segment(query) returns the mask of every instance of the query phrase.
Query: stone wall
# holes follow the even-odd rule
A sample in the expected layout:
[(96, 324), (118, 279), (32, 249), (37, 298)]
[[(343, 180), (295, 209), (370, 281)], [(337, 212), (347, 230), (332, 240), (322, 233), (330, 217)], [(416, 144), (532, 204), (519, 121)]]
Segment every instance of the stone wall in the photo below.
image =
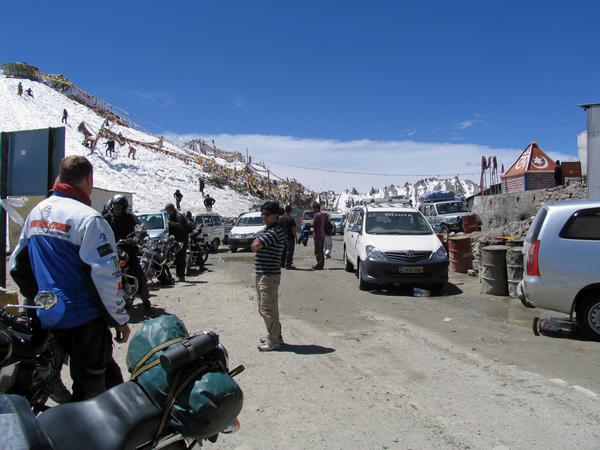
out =
[(566, 185), (558, 187), (486, 196), (478, 196), (474, 198), (473, 212), (479, 214), (482, 220), (482, 231), (498, 228), (528, 219), (536, 214), (543, 203), (557, 201), (585, 199), (587, 195), (587, 185), (578, 179), (570, 178)]

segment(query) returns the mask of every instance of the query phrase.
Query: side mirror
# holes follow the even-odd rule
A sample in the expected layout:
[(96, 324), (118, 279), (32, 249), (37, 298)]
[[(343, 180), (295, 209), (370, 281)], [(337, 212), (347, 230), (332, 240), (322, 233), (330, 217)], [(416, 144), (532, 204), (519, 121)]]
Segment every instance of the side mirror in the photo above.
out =
[(352, 224), (348, 224), (347, 229), (347, 231), (350, 231), (359, 232), (359, 228), (358, 224), (354, 224), (354, 223)]
[(2, 309), (13, 307), (13, 308), (30, 309), (40, 309), (47, 310), (51, 308), (56, 305), (57, 301), (57, 297), (54, 293), (47, 291), (40, 291), (34, 299), (34, 305), (13, 305), (9, 304), (2, 307)]
[(143, 232), (143, 226), (139, 224), (136, 224), (134, 228), (134, 231), (137, 233), (141, 232), (142, 230)]

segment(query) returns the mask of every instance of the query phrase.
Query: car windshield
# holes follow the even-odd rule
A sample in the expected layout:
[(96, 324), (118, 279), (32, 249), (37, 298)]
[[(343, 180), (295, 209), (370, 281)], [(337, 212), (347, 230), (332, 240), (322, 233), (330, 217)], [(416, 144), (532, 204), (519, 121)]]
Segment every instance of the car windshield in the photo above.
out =
[(235, 225), (237, 227), (247, 227), (252, 226), (263, 225), (262, 218), (259, 216), (249, 215), (245, 215), (247, 216), (241, 216), (237, 221)]
[(382, 212), (378, 211), (376, 212), (368, 212), (366, 220), (366, 233), (370, 234), (393, 235), (426, 235), (434, 233), (428, 223), (420, 213), (407, 211), (398, 211)]
[(343, 216), (331, 215), (330, 220), (337, 223), (341, 223), (342, 222), (344, 218)]
[(303, 216), (303, 220), (306, 221), (312, 221), (314, 217), (315, 212), (305, 212)]
[(461, 202), (454, 202), (452, 203), (446, 203), (437, 205), (438, 213), (439, 214), (443, 214), (461, 212), (468, 212), (468, 210), (466, 206)]
[(142, 214), (137, 216), (143, 226), (147, 230), (164, 229), (164, 222), (162, 214)]

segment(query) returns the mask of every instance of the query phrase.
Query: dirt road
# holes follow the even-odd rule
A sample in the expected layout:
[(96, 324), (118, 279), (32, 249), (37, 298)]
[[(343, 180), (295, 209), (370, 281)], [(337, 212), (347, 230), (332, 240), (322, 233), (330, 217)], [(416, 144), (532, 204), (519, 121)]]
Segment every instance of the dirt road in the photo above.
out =
[[(587, 341), (579, 336), (562, 339), (533, 335), (530, 324), (534, 316), (558, 315), (524, 308), (518, 300), (480, 295), (478, 278), (455, 274), (441, 297), (422, 297), (424, 291), (409, 289), (374, 292), (359, 292), (355, 274), (345, 272), (342, 265), (341, 238), (336, 237), (333, 258), (326, 261), (326, 271), (310, 271), (314, 261), (311, 247), (297, 246), (296, 271), (284, 271), (280, 291), (280, 308), (285, 344), (279, 352), (261, 353), (256, 349), (265, 327), (257, 311), (253, 279), (253, 254), (246, 252), (230, 253), (223, 248), (208, 258), (209, 271), (189, 277), (187, 283), (168, 288), (150, 288), (156, 311), (177, 314), (192, 332), (213, 329), (230, 352), (231, 368), (243, 363), (247, 370), (236, 378), (245, 393), (245, 404), (240, 416), (241, 430), (233, 435), (222, 435), (216, 444), (205, 443), (206, 448), (233, 449), (513, 449), (600, 448), (600, 381), (597, 373), (600, 363), (600, 343)], [(142, 320), (140, 304), (132, 312), (132, 328), (138, 329)], [(115, 349), (118, 361), (124, 369), (126, 344)]]

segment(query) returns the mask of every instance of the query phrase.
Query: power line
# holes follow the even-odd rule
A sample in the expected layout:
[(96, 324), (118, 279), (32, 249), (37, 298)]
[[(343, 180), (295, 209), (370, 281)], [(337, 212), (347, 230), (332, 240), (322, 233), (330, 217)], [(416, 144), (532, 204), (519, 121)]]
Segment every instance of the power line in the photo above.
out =
[(273, 164), (286, 166), (308, 170), (321, 171), (333, 173), (350, 174), (358, 175), (377, 176), (409, 177), (415, 176), (420, 177), (441, 176), (445, 176), (450, 177), (458, 175), (479, 175), (479, 173), (466, 173), (438, 174), (440, 173), (432, 174), (396, 174), (376, 173), (345, 171), (329, 169), (315, 168), (308, 167), (282, 163), (277, 162), (273, 161), (263, 160), (261, 161), (267, 162)]

